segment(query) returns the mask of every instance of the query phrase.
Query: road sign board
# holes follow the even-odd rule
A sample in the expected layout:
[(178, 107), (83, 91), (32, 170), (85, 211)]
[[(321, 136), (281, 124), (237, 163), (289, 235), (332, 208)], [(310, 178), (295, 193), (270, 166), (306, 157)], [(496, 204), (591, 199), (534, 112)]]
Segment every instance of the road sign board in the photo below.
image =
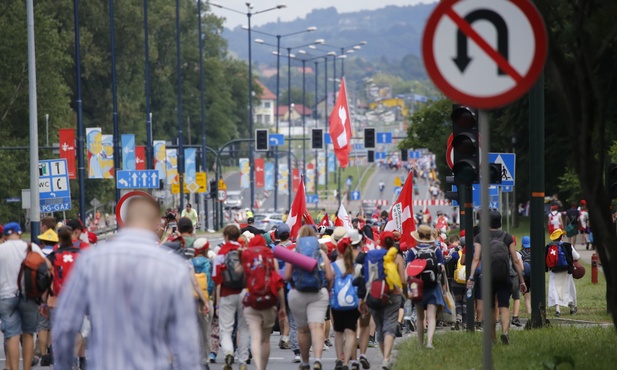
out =
[(392, 133), (390, 132), (378, 132), (376, 135), (377, 143), (380, 144), (391, 144), (392, 142)]
[[(489, 208), (494, 209), (499, 208), (499, 190), (498, 186), (489, 186), (489, 196), (490, 200), (489, 204)], [(477, 208), (481, 207), (481, 200), (480, 185), (476, 184), (472, 186), (472, 193), (473, 207)], [(457, 186), (452, 184), (452, 190), (457, 192)], [(459, 205), (457, 201), (452, 201), (452, 206), (457, 206)]]
[(489, 153), (489, 163), (497, 163), (502, 165), (502, 186), (515, 186), (515, 167), (516, 157), (514, 153)]
[(327, 144), (332, 144), (332, 142), (331, 137), (329, 133), (324, 133), (324, 143)]
[(217, 200), (221, 202), (225, 201), (227, 198), (227, 192), (228, 191), (219, 189), (217, 195)]
[(117, 189), (133, 189), (154, 188), (158, 188), (159, 186), (158, 170), (119, 170), (116, 175)]
[(394, 195), (397, 196), (401, 193), (402, 189), (402, 186), (396, 186), (395, 188), (394, 186), (393, 192), (394, 190)]
[(421, 153), (418, 151), (412, 151), (410, 150), (408, 154), (408, 158), (411, 159), (417, 159), (421, 158)]
[(39, 161), (39, 187), (40, 209), (44, 213), (60, 211), (70, 210), (71, 206), (70, 187), (66, 159), (54, 159), (52, 160), (43, 160)]
[(502, 186), (501, 189), (502, 187), (502, 192), (507, 193), (513, 192), (513, 186)]
[(374, 155), (375, 160), (386, 159), (387, 155), (387, 152), (375, 152)]
[(306, 203), (309, 204), (307, 203), (315, 204), (319, 202), (319, 198), (318, 194), (306, 194)]
[(350, 195), (351, 195), (351, 200), (356, 201), (361, 199), (361, 195), (360, 191), (352, 191)]
[(269, 134), (268, 138), (270, 147), (271, 146), (283, 146), (285, 142), (283, 134)]
[(456, 102), (482, 109), (496, 108), (508, 104), (525, 94), (535, 82), (543, 69), (547, 53), (547, 37), (543, 19), (533, 4), (527, 0), (444, 0), (437, 5), (427, 22), (424, 32), (422, 46), (424, 63), (431, 79), (442, 92)]
[(206, 193), (207, 191), (207, 184), (208, 184), (207, 180), (207, 176), (206, 172), (196, 172), (195, 179), (196, 184), (197, 182), (198, 188), (195, 192), (198, 193)]
[(220, 180), (219, 178), (218, 186), (218, 190), (227, 190), (227, 187), (225, 181), (221, 178)]

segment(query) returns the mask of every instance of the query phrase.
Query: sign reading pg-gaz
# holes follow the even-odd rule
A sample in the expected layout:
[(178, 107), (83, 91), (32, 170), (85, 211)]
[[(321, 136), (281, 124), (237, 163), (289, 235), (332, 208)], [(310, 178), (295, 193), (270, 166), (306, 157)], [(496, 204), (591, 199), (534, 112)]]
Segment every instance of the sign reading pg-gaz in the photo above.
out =
[(39, 172), (39, 186), (40, 210), (44, 213), (71, 210), (70, 185), (68, 175), (66, 159), (53, 159), (51, 160), (44, 160), (40, 161), (38, 166)]

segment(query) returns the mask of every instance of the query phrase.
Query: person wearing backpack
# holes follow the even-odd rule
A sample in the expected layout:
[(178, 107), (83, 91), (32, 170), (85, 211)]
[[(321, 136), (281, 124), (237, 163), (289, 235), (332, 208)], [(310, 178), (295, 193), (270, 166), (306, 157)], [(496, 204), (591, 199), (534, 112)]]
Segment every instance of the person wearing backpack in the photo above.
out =
[(417, 315), (418, 329), (418, 341), (421, 349), (424, 345), (424, 325), (425, 313), (428, 322), (427, 339), (426, 349), (433, 349), (434, 347), (432, 342), (435, 331), (437, 318), (437, 310), (438, 306), (446, 306), (442, 289), (440, 282), (440, 276), (445, 273), (443, 255), (441, 249), (436, 246), (430, 227), (426, 225), (421, 225), (410, 234), (416, 241), (418, 245), (410, 250), (407, 255), (407, 264), (411, 264), (416, 260), (423, 260), (421, 264), (425, 265), (418, 276), (422, 281), (422, 300), (415, 303)]
[(224, 228), (223, 233), (225, 242), (220, 249), (214, 260), (213, 279), (217, 285), (216, 302), (215, 311), (219, 319), (221, 347), (225, 356), (224, 370), (231, 370), (234, 362), (234, 347), (232, 335), (237, 314), (237, 355), (240, 365), (238, 370), (247, 370), (249, 339), (249, 329), (243, 311), (241, 292), (244, 288), (244, 275), (241, 263), (241, 244), (237, 241), (240, 237), (240, 229), (235, 225), (229, 225)]
[[(526, 286), (523, 277), (523, 269), (521, 261), (517, 257), (516, 250), (514, 241), (511, 235), (501, 230), (502, 220), (500, 212), (496, 211), (491, 211), (489, 215), (490, 235), (490, 245), (485, 247), (490, 248), (491, 258), (491, 266), (482, 266), (482, 268), (490, 268), (492, 284), (492, 297), (481, 297), (484, 299), (490, 299), (493, 306), (496, 300), (500, 318), (502, 333), (500, 337), (503, 344), (507, 345), (510, 341), (509, 337), (510, 317), (509, 304), (512, 288), (512, 282), (510, 278), (510, 266), (512, 265), (519, 279), (521, 292), (526, 292)], [(483, 245), (480, 244), (480, 234), (475, 237), (472, 266), (472, 271), (476, 270), (480, 264)], [(467, 289), (474, 288), (474, 283), (477, 284), (476, 289), (480, 289), (482, 278), (475, 282), (475, 277), (471, 276), (467, 282)], [(490, 330), (494, 341), (496, 340), (495, 325)], [(484, 312), (485, 317), (491, 313)], [(480, 229), (480, 233), (485, 232)]]
[(326, 254), (322, 251), (318, 241), (316, 232), (312, 226), (306, 225), (299, 230), (297, 242), (295, 251), (318, 261), (317, 266), (313, 271), (306, 271), (286, 262), (284, 280), (292, 282), (292, 289), (288, 295), (288, 303), (298, 329), (297, 335), (301, 358), (300, 370), (309, 370), (309, 351), (312, 342), (314, 357), (313, 370), (322, 370), (322, 357), (324, 342), (324, 321), (329, 301), (329, 296), (328, 292), (332, 285), (332, 272), (330, 262)]
[(395, 234), (390, 231), (385, 231), (380, 234), (380, 241), (381, 249), (372, 250), (367, 253), (364, 263), (363, 274), (365, 278), (367, 294), (365, 299), (375, 323), (376, 328), (375, 333), (383, 358), (381, 370), (390, 370), (392, 365), (391, 355), (398, 326), (398, 316), (403, 296), (405, 273), (404, 261), (395, 245)]
[(562, 215), (558, 210), (558, 206), (556, 205), (552, 205), (550, 211), (548, 215), (548, 229), (549, 237), (555, 230), (559, 229), (563, 229), (563, 224)]
[[(251, 350), (257, 370), (265, 370), (270, 356), (270, 334), (277, 318), (277, 303), (284, 302), (283, 281), (278, 272), (278, 264), (271, 249), (267, 246), (264, 238), (259, 234), (251, 238), (247, 248), (242, 254), (242, 263), (244, 268), (246, 289), (243, 293), (243, 312), (249, 327), (250, 334)], [(287, 314), (283, 303), (278, 311), (278, 317), (281, 318)]]
[(523, 296), (525, 300), (526, 310), (527, 314), (531, 314), (531, 300), (530, 296), (531, 284), (531, 261), (530, 236), (524, 236), (521, 240), (522, 247), (519, 252), (521, 256), (523, 263), (523, 275), (524, 279), (527, 289)]
[(560, 306), (569, 306), (571, 315), (577, 312), (576, 289), (572, 275), (575, 260), (579, 260), (580, 256), (573, 246), (569, 243), (562, 241), (565, 231), (557, 228), (549, 238), (553, 241), (546, 246), (546, 271), (550, 271), (549, 275), (548, 292), (548, 307), (555, 307), (555, 316), (560, 317)]
[[(45, 274), (47, 278), (47, 287), (51, 280), (49, 273), (51, 266), (39, 246), (21, 240), (22, 231), (20, 225), (14, 221), (4, 225), (3, 234), (6, 241), (0, 245), (0, 319), (2, 323), (7, 352), (7, 363), (10, 369), (19, 369), (19, 347), (21, 342), (22, 347), (23, 369), (30, 370), (34, 349), (34, 334), (37, 330), (38, 316), (38, 307), (45, 290), (39, 292), (37, 288), (44, 288), (38, 284), (39, 276)], [(26, 284), (26, 289), (22, 291), (20, 285), (25, 281), (35, 284), (29, 289), (30, 284)], [(29, 265), (37, 270), (26, 267), (30, 261), (35, 262), (36, 266)]]
[(580, 217), (580, 213), (577, 207), (577, 202), (571, 202), (570, 207), (565, 213), (566, 224), (565, 225), (565, 230), (567, 239), (565, 240), (572, 245), (576, 245), (576, 239), (579, 232)]

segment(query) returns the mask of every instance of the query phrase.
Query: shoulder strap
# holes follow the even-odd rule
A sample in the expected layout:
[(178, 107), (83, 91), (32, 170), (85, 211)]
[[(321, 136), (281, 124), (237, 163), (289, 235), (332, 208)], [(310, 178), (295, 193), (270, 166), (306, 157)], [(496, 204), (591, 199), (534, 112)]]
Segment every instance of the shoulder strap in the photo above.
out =
[(335, 272), (336, 276), (342, 275), (341, 274), (341, 273), (340, 269), (336, 263), (337, 262), (333, 262), (332, 265), (333, 268)]
[(508, 234), (506, 232), (502, 231), (502, 236), (501, 234), (500, 239), (505, 245), (505, 239)]

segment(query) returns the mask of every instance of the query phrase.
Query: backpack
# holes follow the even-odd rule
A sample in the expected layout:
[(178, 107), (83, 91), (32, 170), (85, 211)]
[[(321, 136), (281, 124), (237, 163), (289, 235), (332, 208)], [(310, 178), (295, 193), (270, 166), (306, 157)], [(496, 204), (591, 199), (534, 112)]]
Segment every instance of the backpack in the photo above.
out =
[(562, 242), (557, 243), (553, 243), (549, 244), (547, 253), (546, 258), (546, 264), (549, 269), (554, 272), (558, 272), (567, 270), (568, 266), (567, 260), (565, 254), (562, 244)]
[(77, 258), (79, 257), (80, 252), (79, 248), (69, 248), (61, 252), (56, 251), (55, 253), (53, 265), (53, 273), (52, 290), (54, 295), (57, 296), (59, 295), (65, 282), (69, 275), (72, 269)]
[(553, 211), (549, 214), (549, 233), (551, 233), (555, 230), (559, 228), (561, 228), (561, 215), (559, 212)]
[(531, 259), (531, 252), (530, 248), (524, 248), (520, 250), (520, 251), (523, 262), (526, 263), (524, 262), (530, 263)]
[(342, 311), (343, 310), (349, 310), (356, 309), (360, 303), (357, 294), (358, 287), (353, 286), (354, 277), (353, 279), (353, 274), (347, 274), (343, 275), (340, 269), (336, 263), (333, 263), (332, 266), (335, 274), (334, 279), (334, 283), (330, 300), (330, 304), (333, 309)]
[(426, 261), (426, 265), (423, 270), (418, 276), (423, 282), (424, 287), (431, 287), (436, 285), (438, 281), (438, 261), (436, 255), (437, 247), (433, 246), (429, 246), (431, 247), (419, 248), (415, 247), (412, 249), (415, 255), (416, 259), (418, 259)]
[(364, 264), (365, 280), (367, 292), (367, 295), (365, 300), (368, 307), (374, 309), (379, 309), (387, 306), (389, 300), (390, 290), (386, 280), (386, 274), (384, 268), (384, 257), (388, 251), (387, 249), (378, 249), (374, 250), (371, 250), (366, 253)]
[(509, 278), (511, 265), (510, 264), (510, 256), (508, 247), (505, 243), (505, 239), (508, 233), (502, 232), (501, 236), (491, 239), (490, 243), (491, 265), (491, 276), (493, 282), (503, 282)]
[[(19, 288), (20, 297), (24, 293), (27, 298), (35, 300), (35, 301), (40, 304), (42, 295), (50, 288), (52, 279), (47, 263), (45, 258), (38, 253), (32, 250), (32, 245), (28, 242), (27, 247), (26, 256), (21, 265), (18, 276), (17, 284)], [(24, 291), (22, 292), (22, 278), (23, 276), (24, 287)]]
[(463, 252), (459, 251), (459, 258), (457, 261), (457, 266), (455, 271), (454, 272), (454, 281), (457, 283), (462, 284), (466, 284), (467, 279), (466, 278), (466, 266), (461, 263), (461, 259), (462, 253)]
[(317, 267), (312, 271), (307, 271), (297, 267), (293, 269), (293, 274), (294, 288), (301, 292), (319, 292), (324, 285), (325, 277), (322, 265), (323, 263), (321, 252), (321, 248), (316, 237), (310, 236), (299, 238), (296, 245), (295, 251), (305, 256), (310, 257), (318, 261)]
[(276, 306), (278, 302), (278, 291), (282, 287), (283, 283), (282, 279), (276, 270), (274, 262), (275, 258), (271, 248), (264, 246), (247, 248), (242, 254), (242, 264), (244, 271), (245, 280), (247, 292), (243, 299), (243, 305), (249, 307), (259, 310), (267, 309)]
[(240, 290), (244, 288), (244, 272), (241, 261), (241, 254), (240, 250), (236, 249), (230, 251), (225, 255), (224, 260), (224, 264), (225, 268), (223, 272), (223, 285), (227, 288), (234, 290)]
[(207, 291), (209, 296), (212, 296), (214, 294), (215, 284), (212, 278), (212, 271), (213, 267), (211, 261), (205, 257), (201, 256), (193, 259), (192, 260), (193, 265), (196, 275), (202, 273), (206, 275), (207, 281)]
[(435, 228), (439, 230), (443, 229), (447, 229), (447, 227), (448, 225), (444, 216), (438, 218), (436, 223)]
[[(196, 271), (195, 276), (196, 280), (199, 287), (202, 291), (207, 300), (209, 298), (208, 285), (209, 281), (208, 276), (204, 273), (203, 272), (197, 273)], [(197, 293), (198, 292), (193, 292), (195, 298), (198, 298)]]

